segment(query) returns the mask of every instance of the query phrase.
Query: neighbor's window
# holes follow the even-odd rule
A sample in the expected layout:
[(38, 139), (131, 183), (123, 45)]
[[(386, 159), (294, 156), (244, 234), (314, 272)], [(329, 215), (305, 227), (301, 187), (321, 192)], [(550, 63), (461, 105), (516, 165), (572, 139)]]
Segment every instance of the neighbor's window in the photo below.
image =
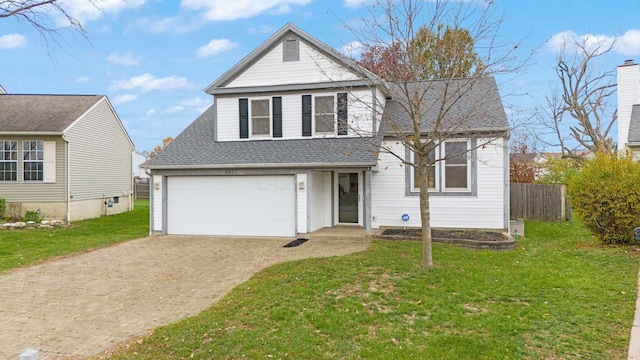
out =
[[(431, 165), (428, 168), (428, 188), (432, 190), (436, 189), (437, 177), (436, 179), (437, 169), (437, 164), (435, 163), (436, 157), (437, 147), (428, 153), (428, 161)], [(418, 172), (414, 167), (412, 170), (414, 174), (413, 179), (413, 188), (418, 189), (420, 188), (420, 184), (418, 178)], [(416, 160), (414, 156), (414, 161)]]
[(445, 161), (444, 172), (445, 170), (444, 179), (445, 189), (468, 189), (469, 187), (469, 145), (467, 141), (448, 141), (444, 143)]
[(44, 151), (43, 141), (23, 141), (23, 178), (25, 182), (30, 181), (43, 181), (44, 155)]
[(0, 181), (10, 181), (14, 182), (17, 181), (17, 166), (18, 148), (17, 150), (18, 141), (0, 140)]
[(319, 96), (315, 98), (315, 129), (316, 133), (335, 133), (335, 115), (334, 96)]
[(251, 100), (251, 135), (270, 135), (270, 125), (269, 102), (268, 98), (263, 100)]

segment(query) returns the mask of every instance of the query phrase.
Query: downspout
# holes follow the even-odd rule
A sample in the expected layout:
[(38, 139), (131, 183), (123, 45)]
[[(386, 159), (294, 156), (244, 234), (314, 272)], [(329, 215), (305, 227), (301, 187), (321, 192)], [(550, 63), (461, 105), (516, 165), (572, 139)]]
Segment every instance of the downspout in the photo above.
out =
[(70, 225), (70, 150), (69, 140), (66, 138), (66, 134), (63, 134), (62, 137), (65, 143), (65, 167), (66, 187), (65, 191), (66, 203), (66, 223)]

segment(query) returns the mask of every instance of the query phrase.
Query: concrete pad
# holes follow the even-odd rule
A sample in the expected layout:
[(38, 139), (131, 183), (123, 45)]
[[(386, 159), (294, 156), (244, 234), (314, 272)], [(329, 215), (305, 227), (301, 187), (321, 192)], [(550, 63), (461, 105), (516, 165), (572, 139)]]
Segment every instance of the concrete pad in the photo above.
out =
[(150, 333), (154, 328), (197, 314), (220, 299), (235, 286), (247, 280), (256, 272), (275, 263), (306, 258), (344, 255), (365, 250), (369, 244), (369, 239), (351, 240), (333, 240), (311, 239), (299, 247), (283, 248), (291, 239), (277, 238), (243, 238), (195, 236), (161, 236), (140, 239), (74, 256), (0, 274), (0, 359), (14, 359), (27, 348), (36, 349), (40, 360), (92, 356), (103, 352), (130, 338)]

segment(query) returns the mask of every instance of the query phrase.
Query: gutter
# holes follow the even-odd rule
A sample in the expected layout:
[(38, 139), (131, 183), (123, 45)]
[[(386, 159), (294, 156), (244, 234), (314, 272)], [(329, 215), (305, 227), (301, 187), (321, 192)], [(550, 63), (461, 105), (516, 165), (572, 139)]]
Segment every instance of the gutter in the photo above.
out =
[(65, 159), (66, 187), (65, 191), (66, 201), (66, 223), (70, 225), (70, 166), (70, 152), (69, 141), (66, 136), (63, 132), (62, 137), (65, 143)]
[(267, 164), (263, 163), (235, 164), (215, 164), (193, 165), (148, 165), (147, 169), (154, 170), (187, 169), (245, 169), (258, 168), (262, 169), (275, 168), (317, 168), (321, 167), (330, 168), (342, 168), (365, 167), (373, 167), (378, 164), (375, 162), (339, 163), (333, 162), (315, 163), (276, 163), (278, 164), (271, 163)]
[(35, 136), (65, 136), (65, 132), (55, 131), (0, 131), (0, 135), (14, 135)]

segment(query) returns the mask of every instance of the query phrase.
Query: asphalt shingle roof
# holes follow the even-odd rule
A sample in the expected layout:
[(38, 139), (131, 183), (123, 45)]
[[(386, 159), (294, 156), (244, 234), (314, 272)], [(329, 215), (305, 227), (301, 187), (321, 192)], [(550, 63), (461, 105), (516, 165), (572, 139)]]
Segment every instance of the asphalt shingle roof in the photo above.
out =
[(289, 164), (293, 167), (298, 166), (330, 165), (337, 166), (375, 166), (377, 162), (377, 152), (380, 148), (381, 138), (326, 138), (304, 139), (284, 139), (220, 142), (214, 142), (215, 107), (211, 106), (176, 138), (161, 152), (150, 161), (148, 167), (152, 169), (157, 168), (186, 167), (206, 167), (213, 168), (231, 165), (252, 165), (267, 167)]
[(32, 95), (10, 94), (0, 94), (0, 131), (5, 132), (15, 131), (38, 132), (61, 132), (105, 96), (99, 95)]
[[(423, 134), (434, 131), (441, 133), (463, 133), (487, 131), (503, 131), (508, 130), (509, 126), (496, 83), (494, 77), (487, 77), (473, 80), (465, 79), (423, 81), (419, 83), (419, 92), (424, 92), (423, 112), (421, 116), (421, 130)], [(413, 87), (410, 83), (407, 91), (402, 91), (400, 83), (392, 87), (392, 99), (387, 101), (383, 116), (383, 126), (382, 130), (384, 135), (396, 135), (395, 125), (399, 132), (412, 133), (412, 121), (402, 99), (407, 96), (394, 96), (394, 94), (412, 93)], [(434, 123), (438, 118), (440, 108), (447, 109), (440, 125), (434, 130)], [(442, 99), (448, 99), (445, 103)]]
[(635, 104), (637, 105), (633, 105), (631, 115), (629, 127), (628, 138), (628, 142), (632, 143), (636, 143), (640, 142), (640, 104)]

